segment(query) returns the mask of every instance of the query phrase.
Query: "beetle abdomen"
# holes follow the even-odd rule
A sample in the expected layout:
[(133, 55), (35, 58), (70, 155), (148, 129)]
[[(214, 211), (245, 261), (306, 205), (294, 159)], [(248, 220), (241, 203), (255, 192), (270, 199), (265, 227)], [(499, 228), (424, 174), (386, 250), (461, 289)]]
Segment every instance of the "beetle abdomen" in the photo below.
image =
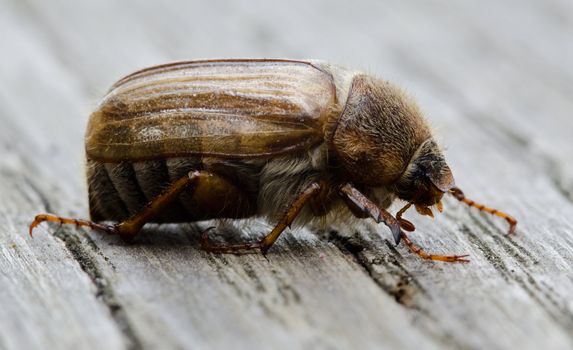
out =
[[(235, 192), (229, 190), (229, 200), (219, 198), (215, 201), (210, 201), (196, 197), (189, 191), (184, 192), (160, 215), (154, 221), (160, 223), (168, 223), (189, 222), (217, 218), (242, 218), (254, 215), (256, 208), (256, 201), (258, 189), (258, 181), (255, 175), (261, 168), (255, 164), (249, 164), (206, 158), (186, 157), (136, 162), (104, 163), (88, 159), (87, 166), (87, 173), (90, 213), (92, 220), (97, 221), (122, 221), (135, 214), (175, 181), (192, 171), (199, 170), (209, 170), (233, 182), (244, 196), (237, 197)], [(219, 190), (224, 192), (226, 190), (214, 188), (213, 191)]]

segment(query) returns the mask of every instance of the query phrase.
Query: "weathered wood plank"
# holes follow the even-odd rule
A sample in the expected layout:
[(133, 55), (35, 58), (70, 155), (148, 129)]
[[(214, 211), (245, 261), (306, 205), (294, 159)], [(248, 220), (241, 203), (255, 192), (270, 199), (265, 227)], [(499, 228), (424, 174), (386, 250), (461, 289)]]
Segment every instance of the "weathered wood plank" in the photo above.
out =
[[(122, 315), (115, 315), (117, 326), (123, 329), (126, 341), (136, 346), (156, 347), (160, 345), (169, 347), (218, 345), (231, 347), (239, 338), (245, 346), (260, 346), (261, 339), (271, 343), (274, 348), (348, 346), (367, 346), (373, 342), (380, 343), (385, 341), (412, 349), (420, 339), (431, 340), (421, 333), (415, 338), (404, 338), (394, 329), (380, 330), (377, 325), (390, 318), (399, 328), (407, 328), (410, 323), (409, 316), (372, 282), (360, 266), (350, 262), (335, 247), (312, 241), (302, 245), (295, 242), (297, 256), (308, 250), (314, 259), (330, 261), (328, 265), (321, 266), (308, 275), (300, 275), (306, 257), (286, 255), (269, 271), (267, 260), (259, 256), (237, 257), (254, 265), (238, 262), (229, 265), (225, 256), (208, 259), (209, 255), (197, 250), (195, 242), (185, 250), (185, 235), (179, 234), (178, 242), (170, 243), (169, 233), (176, 235), (172, 230), (163, 236), (151, 238), (153, 249), (161, 249), (151, 255), (144, 246), (126, 246), (117, 242), (106, 245), (105, 238), (94, 236), (100, 247), (94, 246), (86, 236), (65, 228), (57, 234), (81, 267), (94, 282), (104, 304), (110, 308), (120, 307)], [(81, 191), (73, 192), (81, 187), (75, 180), (68, 184), (71, 193), (58, 193), (59, 199), (51, 198), (49, 189), (57, 176), (69, 177), (51, 168), (42, 174), (42, 182), (34, 180), (38, 193), (49, 198), (50, 211), (63, 211), (62, 201), (79, 202), (84, 195)], [(66, 146), (82, 149), (79, 140), (65, 140), (66, 129), (49, 128), (55, 150)], [(64, 123), (82, 111), (78, 109), (62, 116), (51, 115), (53, 121)], [(31, 163), (42, 162), (38, 155), (23, 149), (19, 152)], [(289, 307), (280, 310), (281, 303), (299, 305), (304, 300), (297, 314)], [(299, 292), (291, 274), (303, 280)], [(258, 278), (257, 270), (264, 267), (268, 271)], [(357, 304), (342, 303), (337, 308), (330, 305), (350, 300)], [(288, 336), (298, 328), (304, 331), (297, 336)], [(160, 264), (157, 255), (167, 260), (167, 265)], [(324, 251), (313, 249), (315, 244), (322, 244)], [(222, 337), (214, 337), (219, 331), (229, 335)], [(33, 170), (23, 165), (20, 171), (25, 172)], [(170, 316), (163, 322), (159, 322), (164, 313)], [(32, 217), (35, 211), (27, 211), (27, 217)], [(345, 326), (345, 321), (356, 326), (349, 328)], [(170, 266), (176, 266), (179, 274), (175, 273)], [(186, 273), (196, 269), (196, 273), (191, 276)], [(153, 288), (144, 288), (148, 282)], [(175, 246), (182, 249), (174, 252)], [(264, 284), (255, 280), (266, 280)], [(25, 216), (25, 208), (20, 208)], [(375, 312), (370, 308), (375, 305)]]
[[(50, 57), (27, 31), (16, 23), (9, 15), (0, 10), (0, 31), (4, 37), (11, 38), (0, 42), (0, 50), (3, 54), (0, 76), (0, 119), (2, 123), (0, 133), (0, 241), (0, 349), (45, 348), (123, 348), (126, 343), (125, 338), (118, 328), (109, 308), (98, 300), (98, 291), (91, 280), (79, 266), (61, 240), (50, 235), (42, 235), (33, 240), (28, 237), (25, 228), (30, 219), (30, 212), (51, 210), (52, 198), (43, 197), (43, 193), (56, 193), (55, 181), (41, 182), (47, 178), (45, 169), (54, 167), (50, 160), (59, 160), (62, 165), (58, 172), (68, 171), (68, 176), (60, 177), (77, 183), (71, 170), (73, 161), (63, 164), (65, 158), (58, 155), (66, 146), (66, 129), (59, 127), (60, 133), (59, 147), (55, 147), (48, 137), (42, 137), (37, 126), (49, 124), (44, 118), (52, 118), (76, 103), (73, 96), (65, 103), (66, 89), (71, 86), (58, 85), (59, 65), (49, 61)], [(36, 57), (43, 57), (42, 61), (34, 63)], [(66, 120), (73, 126), (74, 120)], [(54, 96), (64, 100), (53, 100)]]
[[(573, 221), (571, 153), (573, 149), (570, 90), (572, 83), (571, 5), (567, 2), (487, 2), (446, 5), (438, 1), (391, 4), (368, 0), (359, 4), (256, 1), (238, 4), (180, 2), (160, 8), (134, 2), (97, 1), (86, 7), (80, 3), (31, 1), (10, 3), (0, 20), (0, 30), (14, 37), (1, 51), (15, 53), (0, 67), (0, 117), (3, 122), (0, 139), (4, 157), (0, 159), (1, 226), (0, 283), (10, 286), (0, 294), (0, 348), (41, 347), (61, 341), (61, 347), (134, 347), (201, 348), (246, 347), (265, 348), (431, 347), (448, 348), (569, 348), (573, 346)], [(411, 236), (430, 251), (471, 253), (472, 264), (452, 265), (419, 261), (402, 247), (394, 248), (385, 229), (364, 224), (314, 236), (304, 230), (285, 237), (266, 259), (259, 256), (213, 256), (197, 250), (198, 227), (190, 225), (149, 228), (138, 243), (129, 246), (114, 238), (66, 228), (51, 237), (41, 228), (33, 242), (26, 238), (26, 221), (46, 206), (59, 213), (85, 216), (87, 211), (81, 167), (82, 135), (89, 108), (114, 80), (136, 68), (169, 60), (220, 56), (287, 56), (326, 58), (352, 67), (366, 66), (372, 72), (397, 81), (414, 93), (434, 124), (440, 128), (457, 181), (470, 196), (512, 212), (521, 220), (516, 238), (503, 237), (504, 223), (447, 200), (446, 213), (432, 222), (408, 212), (419, 230)], [(67, 334), (53, 322), (33, 327), (26, 320), (45, 321), (45, 309), (72, 325)], [(261, 234), (265, 229), (258, 224), (245, 231), (245, 238)], [(218, 230), (224, 236), (238, 235), (237, 227)], [(44, 288), (48, 291), (39, 302), (32, 297)], [(20, 77), (39, 76), (34, 84)], [(88, 320), (96, 326), (82, 328)], [(22, 302), (8, 302), (21, 295)]]

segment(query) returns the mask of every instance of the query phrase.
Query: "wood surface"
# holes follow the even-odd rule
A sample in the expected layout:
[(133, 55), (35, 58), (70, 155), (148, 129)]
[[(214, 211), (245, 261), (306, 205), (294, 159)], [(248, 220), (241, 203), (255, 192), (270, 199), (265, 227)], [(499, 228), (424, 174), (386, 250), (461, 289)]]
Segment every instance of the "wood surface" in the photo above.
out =
[[(0, 0), (0, 349), (485, 349), (572, 349), (573, 345), (573, 121), (573, 4), (569, 1), (362, 1), (172, 1), (163, 3), (130, 1)], [(452, 198), (445, 201), (445, 212), (433, 221), (412, 211), (404, 215), (418, 227), (410, 238), (431, 252), (471, 254), (469, 265), (421, 261), (403, 246), (394, 247), (389, 230), (366, 221), (358, 226), (333, 228), (324, 232), (299, 230), (285, 234), (267, 255), (223, 256), (199, 251), (199, 233), (208, 223), (149, 227), (133, 245), (86, 230), (42, 225), (31, 239), (26, 229), (35, 214), (44, 211), (85, 218), (88, 212), (83, 165), (83, 136), (89, 113), (117, 79), (139, 68), (175, 60), (221, 57), (278, 57), (323, 59), (369, 72), (398, 83), (417, 98), (442, 141), (457, 183), (470, 198), (510, 212), (519, 220), (516, 237), (505, 237), (506, 222), (461, 205)], [(254, 239), (269, 230), (263, 222), (240, 222), (218, 228), (215, 235), (218, 240)]]

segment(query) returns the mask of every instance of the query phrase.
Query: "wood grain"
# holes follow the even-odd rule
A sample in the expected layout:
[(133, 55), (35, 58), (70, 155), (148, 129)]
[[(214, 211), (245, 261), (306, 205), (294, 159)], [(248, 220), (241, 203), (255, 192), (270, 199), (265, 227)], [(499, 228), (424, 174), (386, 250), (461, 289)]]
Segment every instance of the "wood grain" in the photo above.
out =
[[(218, 349), (224, 348), (287, 349), (401, 348), (480, 349), (569, 349), (573, 347), (573, 168), (570, 158), (573, 151), (573, 100), (569, 97), (573, 82), (573, 7), (569, 1), (493, 1), (446, 3), (439, 1), (388, 2), (296, 1), (204, 2), (178, 1), (162, 7), (136, 1), (51, 2), (2, 0), (0, 15), (0, 222), (0, 348), (125, 349), (169, 348)], [(387, 229), (367, 221), (356, 227), (336, 227), (324, 232), (300, 229), (281, 238), (268, 256), (217, 256), (198, 250), (198, 234), (208, 224), (149, 226), (134, 245), (83, 230), (42, 226), (31, 240), (26, 227), (36, 213), (47, 211), (82, 217), (88, 216), (83, 170), (83, 134), (89, 113), (115, 80), (136, 69), (169, 61), (218, 57), (268, 57), (319, 58), (362, 69), (400, 84), (416, 97), (442, 140), (457, 183), (471, 199), (509, 211), (520, 220), (515, 238), (505, 237), (506, 222), (463, 206), (452, 198), (445, 201), (445, 212), (433, 221), (409, 211), (404, 215), (418, 227), (411, 238), (432, 253), (470, 253), (471, 264), (450, 264), (421, 261), (401, 246), (395, 247)], [(258, 237), (269, 229), (264, 223), (241, 222), (218, 228), (215, 239), (231, 241)]]

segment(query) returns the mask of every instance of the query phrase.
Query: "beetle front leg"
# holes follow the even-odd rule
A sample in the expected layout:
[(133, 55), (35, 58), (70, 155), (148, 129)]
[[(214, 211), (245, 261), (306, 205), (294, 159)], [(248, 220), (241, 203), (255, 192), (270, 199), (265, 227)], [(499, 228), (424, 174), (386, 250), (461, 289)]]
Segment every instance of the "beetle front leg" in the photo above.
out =
[(430, 260), (450, 262), (470, 262), (465, 258), (469, 255), (439, 255), (426, 253), (424, 250), (413, 243), (405, 233), (401, 230), (399, 221), (386, 211), (378, 206), (364, 195), (350, 183), (348, 183), (340, 187), (339, 193), (346, 201), (351, 211), (366, 214), (374, 219), (377, 223), (384, 222), (391, 230), (397, 245), (401, 238), (410, 250), (421, 258)]
[(230, 244), (214, 244), (210, 243), (207, 235), (208, 229), (203, 233), (202, 240), (202, 247), (205, 251), (220, 253), (235, 253), (253, 251), (259, 251), (264, 254), (268, 251), (268, 250), (276, 241), (285, 228), (289, 227), (306, 203), (312, 198), (318, 195), (322, 189), (322, 186), (315, 182), (313, 182), (302, 192), (297, 196), (286, 212), (281, 218), (277, 224), (270, 233), (265, 236), (261, 241), (248, 243)]
[(357, 214), (363, 213), (365, 215), (356, 215), (359, 217), (371, 217), (378, 223), (382, 222), (389, 227), (397, 245), (400, 241), (401, 235), (400, 224), (393, 216), (384, 209), (381, 208), (369, 199), (351, 184), (348, 183), (341, 186), (339, 190), (340, 194), (347, 203), (351, 211)]
[(469, 256), (468, 254), (460, 255), (442, 255), (430, 254), (426, 252), (420, 247), (413, 243), (405, 233), (402, 233), (402, 240), (410, 250), (421, 258), (427, 260), (439, 261), (448, 262), (457, 262), (466, 263), (470, 261), (467, 257)]

